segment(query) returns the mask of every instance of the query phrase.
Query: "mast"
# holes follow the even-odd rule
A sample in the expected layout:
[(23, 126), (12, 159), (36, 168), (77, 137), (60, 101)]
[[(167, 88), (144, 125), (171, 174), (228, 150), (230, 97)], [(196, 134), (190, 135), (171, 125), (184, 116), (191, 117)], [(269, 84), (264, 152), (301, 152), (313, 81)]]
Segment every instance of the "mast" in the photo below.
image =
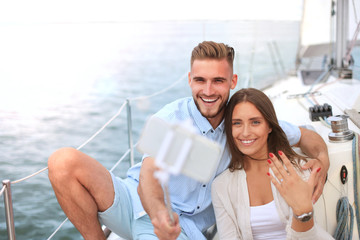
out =
[(336, 68), (339, 77), (348, 78), (352, 78), (352, 70), (349, 68), (350, 64), (350, 60), (346, 59), (347, 47), (347, 43), (349, 24), (349, 0), (337, 0), (336, 11), (336, 31), (335, 54), (335, 60)]

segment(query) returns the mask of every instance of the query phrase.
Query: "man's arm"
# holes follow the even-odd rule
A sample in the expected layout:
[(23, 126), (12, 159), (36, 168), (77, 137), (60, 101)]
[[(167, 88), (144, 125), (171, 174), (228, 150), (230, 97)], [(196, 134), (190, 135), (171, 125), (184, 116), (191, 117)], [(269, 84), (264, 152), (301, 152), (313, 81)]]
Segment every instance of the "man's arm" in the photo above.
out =
[(154, 227), (154, 231), (160, 240), (164, 239), (175, 239), (180, 235), (181, 229), (179, 223), (178, 215), (174, 212), (173, 215), (175, 220), (175, 224), (171, 224), (170, 218), (164, 200), (164, 193), (161, 186), (158, 181), (158, 180), (154, 178), (154, 172), (158, 169), (155, 165), (155, 159), (148, 157), (143, 160), (143, 161), (140, 173), (138, 191), (144, 209), (148, 214), (151, 220)]
[(317, 175), (317, 182), (313, 196), (313, 203), (315, 203), (321, 195), (323, 190), (326, 179), (328, 169), (330, 165), (329, 160), (327, 145), (326, 144), (320, 135), (313, 131), (304, 128), (300, 128), (301, 133), (301, 137), (299, 142), (295, 146), (301, 148), (302, 152), (313, 159), (309, 160), (303, 167), (303, 169), (310, 169), (315, 170), (321, 168), (320, 172)]

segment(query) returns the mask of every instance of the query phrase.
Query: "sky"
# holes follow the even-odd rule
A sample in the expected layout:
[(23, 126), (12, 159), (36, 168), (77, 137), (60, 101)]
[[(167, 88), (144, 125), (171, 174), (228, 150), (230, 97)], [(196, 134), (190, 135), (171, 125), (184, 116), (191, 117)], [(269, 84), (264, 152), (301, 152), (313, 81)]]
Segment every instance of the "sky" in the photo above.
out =
[(60, 1), (48, 0), (0, 0), (0, 23), (43, 22), (68, 22), (91, 21), (136, 21), (159, 20), (222, 20), (245, 19), (296, 20), (300, 20), (301, 16), (303, 0), (134, 0), (130, 1), (116, 0), (64, 0)]

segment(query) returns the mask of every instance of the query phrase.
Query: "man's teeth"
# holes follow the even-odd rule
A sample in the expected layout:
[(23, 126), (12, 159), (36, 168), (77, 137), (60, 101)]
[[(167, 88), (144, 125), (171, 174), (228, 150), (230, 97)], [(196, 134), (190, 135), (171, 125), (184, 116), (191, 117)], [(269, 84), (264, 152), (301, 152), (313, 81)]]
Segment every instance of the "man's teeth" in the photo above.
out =
[(255, 141), (256, 140), (243, 140), (241, 141), (245, 144), (249, 144)]
[(202, 100), (209, 103), (214, 102), (218, 99), (208, 99), (202, 98)]

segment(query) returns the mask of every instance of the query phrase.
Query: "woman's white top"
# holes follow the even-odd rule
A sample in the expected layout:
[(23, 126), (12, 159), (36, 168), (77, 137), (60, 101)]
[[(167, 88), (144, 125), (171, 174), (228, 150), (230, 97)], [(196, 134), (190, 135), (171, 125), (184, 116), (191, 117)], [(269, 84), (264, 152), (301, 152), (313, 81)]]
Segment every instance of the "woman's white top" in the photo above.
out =
[(285, 229), (286, 225), (281, 220), (277, 211), (276, 206), (274, 200), (264, 205), (256, 206), (250, 206), (250, 218), (251, 228), (254, 240), (271, 240), (275, 239), (280, 240), (286, 240), (286, 233)]

